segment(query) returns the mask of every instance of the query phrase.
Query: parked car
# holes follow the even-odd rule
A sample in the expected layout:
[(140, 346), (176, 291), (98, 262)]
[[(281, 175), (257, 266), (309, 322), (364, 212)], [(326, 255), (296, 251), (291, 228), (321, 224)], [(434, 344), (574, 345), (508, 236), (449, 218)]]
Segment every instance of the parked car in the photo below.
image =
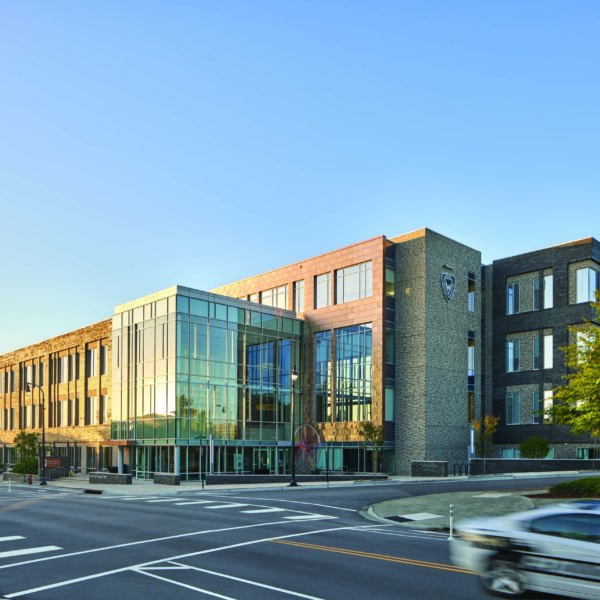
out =
[(600, 600), (600, 501), (574, 501), (493, 518), (468, 520), (457, 525), (457, 537), (450, 545), (451, 560), (458, 566), (472, 570), (479, 574), (483, 586), (492, 594), (507, 597), (519, 597), (529, 590), (589, 600)]

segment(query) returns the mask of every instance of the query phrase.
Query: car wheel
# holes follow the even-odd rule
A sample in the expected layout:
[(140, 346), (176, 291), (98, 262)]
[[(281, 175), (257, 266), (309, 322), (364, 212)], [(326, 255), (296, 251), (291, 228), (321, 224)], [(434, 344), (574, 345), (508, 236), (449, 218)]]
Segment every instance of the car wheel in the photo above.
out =
[(482, 582), (484, 587), (493, 594), (500, 596), (517, 598), (525, 593), (525, 587), (523, 578), (518, 569), (517, 563), (509, 561), (497, 560), (492, 560), (487, 571), (482, 574)]

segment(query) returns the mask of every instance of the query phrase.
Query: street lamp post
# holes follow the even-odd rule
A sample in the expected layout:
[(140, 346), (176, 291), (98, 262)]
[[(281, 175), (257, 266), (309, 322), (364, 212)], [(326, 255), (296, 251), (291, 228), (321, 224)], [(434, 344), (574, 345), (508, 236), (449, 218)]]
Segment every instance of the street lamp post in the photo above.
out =
[(41, 463), (41, 470), (40, 485), (47, 485), (46, 476), (46, 457), (45, 428), (45, 395), (42, 387), (36, 384), (28, 382), (27, 384), (26, 391), (29, 392), (35, 387), (39, 389), (42, 395), (42, 440)]
[(295, 383), (298, 378), (298, 374), (295, 366), (294, 365), (291, 375), (291, 425), (291, 480), (289, 486), (293, 487), (298, 485), (296, 481), (295, 456)]

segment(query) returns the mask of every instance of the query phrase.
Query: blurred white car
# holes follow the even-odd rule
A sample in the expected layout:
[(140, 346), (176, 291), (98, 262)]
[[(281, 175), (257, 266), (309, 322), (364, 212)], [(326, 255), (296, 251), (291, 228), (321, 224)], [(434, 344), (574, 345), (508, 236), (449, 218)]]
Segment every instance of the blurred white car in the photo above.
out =
[(455, 565), (472, 570), (479, 574), (483, 586), (492, 594), (508, 597), (518, 597), (527, 590), (531, 590), (589, 600), (600, 600), (600, 502), (583, 501), (554, 505), (495, 518), (483, 518), (464, 521), (457, 526), (457, 537), (450, 545), (451, 558)]

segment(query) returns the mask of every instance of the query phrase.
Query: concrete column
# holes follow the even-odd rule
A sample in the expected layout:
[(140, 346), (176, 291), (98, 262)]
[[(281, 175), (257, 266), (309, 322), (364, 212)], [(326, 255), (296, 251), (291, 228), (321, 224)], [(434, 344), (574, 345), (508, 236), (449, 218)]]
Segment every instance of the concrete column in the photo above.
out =
[(175, 446), (174, 449), (174, 474), (176, 475), (180, 475), (180, 466), (181, 450), (180, 446)]
[(123, 472), (124, 458), (123, 459), (124, 453), (124, 449), (121, 445), (117, 448), (118, 458), (118, 473), (122, 474)]
[(87, 446), (83, 445), (82, 447), (81, 445), (81, 473), (83, 474), (87, 474)]

